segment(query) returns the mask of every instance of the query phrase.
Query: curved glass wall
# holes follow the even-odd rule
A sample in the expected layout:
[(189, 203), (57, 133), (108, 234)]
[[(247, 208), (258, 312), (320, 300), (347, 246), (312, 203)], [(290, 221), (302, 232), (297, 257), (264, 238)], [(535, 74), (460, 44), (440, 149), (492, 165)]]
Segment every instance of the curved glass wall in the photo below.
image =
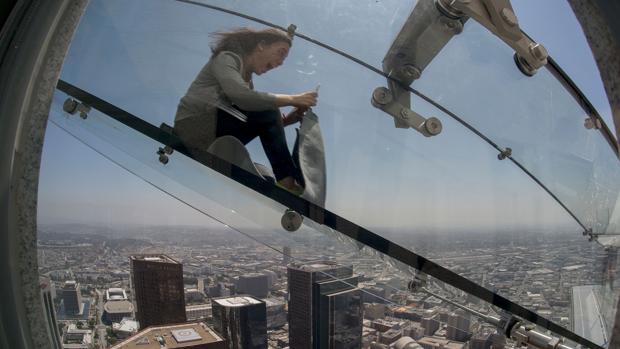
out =
[[(327, 198), (326, 209), (434, 261), (566, 327), (571, 327), (571, 286), (603, 284), (605, 303), (615, 300), (614, 269), (599, 273), (607, 254), (597, 245), (587, 244), (580, 234), (582, 229), (564, 209), (513, 163), (497, 160), (497, 150), (448, 115), (417, 96), (412, 98), (412, 109), (424, 116), (436, 116), (443, 122), (442, 134), (428, 139), (411, 130), (396, 129), (391, 117), (369, 104), (372, 90), (387, 83), (384, 77), (312, 43), (296, 39), (285, 65), (255, 80), (256, 90), (289, 93), (308, 91), (320, 84), (320, 97), (315, 112), (319, 115), (325, 142), (327, 166)], [(543, 68), (532, 79), (522, 75), (513, 63), (509, 49), (471, 20), (467, 22), (465, 31), (451, 40), (412, 86), (469, 123), (503, 148), (510, 147), (514, 158), (544, 184), (593, 233), (615, 232), (609, 228), (617, 224), (618, 160), (598, 131), (584, 128), (585, 112), (555, 77)], [(182, 2), (154, 1), (93, 1), (82, 21), (63, 70), (61, 78), (153, 124), (172, 124), (178, 101), (209, 57), (209, 33), (240, 26), (259, 26), (249, 20)], [(102, 142), (114, 161), (129, 155), (123, 166), (197, 208), (244, 232), (259, 229), (279, 229), (279, 216), (285, 207), (273, 208), (274, 202), (232, 182), (210, 184), (211, 171), (176, 153), (165, 167), (154, 156), (159, 145), (93, 110), (86, 120), (61, 115), (60, 108), (67, 95), (57, 94), (51, 120), (70, 130), (89, 129), (78, 137), (88, 144)], [(301, 32), (347, 52), (377, 67), (415, 3), (383, 2), (361, 5), (318, 2), (299, 4), (280, 1), (260, 4), (241, 2), (209, 2), (286, 26), (293, 22)], [(259, 141), (247, 146), (254, 161), (268, 165)], [(234, 198), (237, 191), (254, 199), (241, 203)], [(602, 345), (606, 341), (585, 332), (580, 334)], [(292, 126), (286, 129), (290, 147), (295, 136)]]

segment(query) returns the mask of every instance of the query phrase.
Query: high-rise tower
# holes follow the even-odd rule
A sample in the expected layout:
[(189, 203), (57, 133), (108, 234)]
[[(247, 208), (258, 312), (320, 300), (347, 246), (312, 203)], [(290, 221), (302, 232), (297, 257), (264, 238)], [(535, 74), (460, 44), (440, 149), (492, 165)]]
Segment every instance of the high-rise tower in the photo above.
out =
[(294, 264), (288, 266), (289, 320), (289, 337), (290, 347), (298, 349), (331, 348), (361, 348), (362, 316), (362, 307), (361, 292), (357, 285), (357, 276), (353, 276), (352, 267), (339, 265), (333, 262), (318, 262), (306, 264)]
[(62, 288), (62, 300), (64, 304), (65, 314), (70, 315), (77, 315), (81, 314), (83, 309), (81, 296), (79, 284), (75, 281), (66, 281)]
[(240, 296), (216, 298), (212, 300), (212, 308), (214, 329), (222, 335), (228, 342), (228, 348), (233, 349), (267, 349), (267, 321), (266, 306), (265, 302), (253, 297), (245, 295), (238, 295)]
[(165, 255), (136, 255), (130, 256), (131, 272), (131, 282), (133, 287), (136, 306), (136, 317), (142, 329), (154, 325), (181, 323), (186, 322), (182, 264)]

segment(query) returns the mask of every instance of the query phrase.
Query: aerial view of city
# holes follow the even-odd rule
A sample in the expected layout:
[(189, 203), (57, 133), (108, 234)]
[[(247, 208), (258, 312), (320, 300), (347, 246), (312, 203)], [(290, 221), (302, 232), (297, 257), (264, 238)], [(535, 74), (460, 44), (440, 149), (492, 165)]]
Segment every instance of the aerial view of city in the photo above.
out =
[[(301, 237), (275, 232), (257, 232), (245, 236), (232, 230), (195, 227), (162, 226), (117, 228), (80, 224), (56, 224), (40, 227), (38, 251), (42, 290), (49, 292), (63, 348), (253, 348), (403, 348), (412, 341), (423, 348), (475, 349), (490, 348), (515, 348), (518, 344), (504, 335), (493, 325), (432, 295), (436, 295), (488, 316), (502, 317), (502, 311), (466, 293), (431, 279), (423, 291), (409, 288), (414, 273), (394, 262), (331, 236), (319, 234)], [(581, 238), (558, 234), (525, 233), (499, 236), (479, 233), (456, 234), (438, 244), (431, 236), (417, 235), (412, 249), (556, 323), (571, 329), (582, 319), (573, 319), (575, 292), (596, 292), (600, 300), (606, 297), (604, 286), (614, 282), (615, 255)]]

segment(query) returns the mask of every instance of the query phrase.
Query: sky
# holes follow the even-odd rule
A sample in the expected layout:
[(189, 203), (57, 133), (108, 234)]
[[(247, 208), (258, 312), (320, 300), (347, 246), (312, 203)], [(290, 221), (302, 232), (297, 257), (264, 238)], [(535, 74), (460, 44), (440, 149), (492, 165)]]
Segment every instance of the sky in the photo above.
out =
[[(418, 98), (413, 99), (413, 109), (423, 115), (439, 117), (445, 128), (438, 137), (426, 138), (412, 130), (395, 129), (389, 117), (369, 105), (370, 94), (375, 87), (385, 86), (385, 79), (323, 49), (297, 39), (284, 66), (254, 80), (257, 90), (297, 94), (321, 84), (319, 104), (315, 109), (321, 120), (326, 149), (328, 189), (327, 208), (361, 225), (385, 232), (467, 230), (513, 231), (517, 229), (580, 231), (578, 227), (553, 199), (510, 162), (497, 160), (496, 151), (455, 121)], [(601, 147), (601, 140), (582, 130), (582, 112), (547, 71), (541, 71), (531, 79), (520, 74), (512, 62), (511, 50), (470, 21), (464, 32), (452, 40), (412, 86), (451, 109), (502, 146), (511, 146), (518, 158), (587, 223), (600, 220), (599, 212), (590, 210), (586, 196), (592, 188), (591, 178), (601, 170), (591, 163), (608, 155)], [(226, 14), (169, 0), (92, 1), (83, 18), (60, 77), (158, 126), (162, 121), (172, 125), (176, 104), (209, 56), (209, 32), (244, 25), (258, 25)], [(67, 223), (193, 225), (216, 225), (213, 221), (114, 164), (51, 122), (45, 139), (39, 190), (39, 218), (41, 223)], [(65, 96), (58, 94), (52, 107), (51, 118), (124, 166), (203, 211), (231, 220), (225, 209), (234, 209), (265, 227), (278, 225), (255, 205), (263, 199), (230, 184), (178, 156), (163, 168), (154, 155), (157, 144), (129, 136), (131, 132), (113, 125), (93, 112), (84, 123), (65, 117), (59, 110)], [(338, 1), (290, 2), (272, 0), (257, 8), (255, 1), (208, 1), (286, 26), (295, 22), (299, 31), (345, 51), (377, 67), (416, 1)], [(545, 46), (613, 128), (600, 77), (584, 37), (566, 1), (512, 1), (522, 28)], [(268, 164), (259, 142), (248, 145), (253, 161)], [(295, 130), (289, 126), (287, 136), (291, 149)], [(113, 144), (100, 141), (107, 137)]]

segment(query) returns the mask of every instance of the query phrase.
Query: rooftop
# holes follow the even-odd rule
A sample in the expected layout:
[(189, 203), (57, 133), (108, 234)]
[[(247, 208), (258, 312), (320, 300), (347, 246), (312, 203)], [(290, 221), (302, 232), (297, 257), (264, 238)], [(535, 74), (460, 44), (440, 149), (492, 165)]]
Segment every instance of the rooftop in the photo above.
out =
[(118, 313), (131, 313), (134, 309), (133, 304), (130, 302), (126, 300), (116, 300), (112, 301), (109, 301), (105, 303), (103, 307), (106, 312), (111, 314)]
[(466, 343), (451, 340), (441, 337), (437, 337), (431, 336), (433, 337), (424, 337), (416, 341), (424, 347), (425, 345), (434, 346), (439, 348), (450, 349), (462, 349)]
[(216, 298), (211, 301), (222, 306), (229, 307), (240, 307), (250, 305), (258, 304), (262, 303), (261, 301), (252, 297), (248, 296), (236, 296), (234, 297)]
[(130, 256), (130, 260), (144, 261), (151, 262), (171, 263), (175, 264), (179, 264), (179, 262), (168, 256), (163, 254), (154, 254), (150, 255), (134, 255)]
[(160, 349), (162, 346), (168, 349), (186, 348), (190, 348), (195, 346), (213, 343), (223, 343), (224, 339), (211, 329), (201, 322), (191, 323), (163, 326), (158, 326), (150, 327), (119, 343), (110, 349)]

